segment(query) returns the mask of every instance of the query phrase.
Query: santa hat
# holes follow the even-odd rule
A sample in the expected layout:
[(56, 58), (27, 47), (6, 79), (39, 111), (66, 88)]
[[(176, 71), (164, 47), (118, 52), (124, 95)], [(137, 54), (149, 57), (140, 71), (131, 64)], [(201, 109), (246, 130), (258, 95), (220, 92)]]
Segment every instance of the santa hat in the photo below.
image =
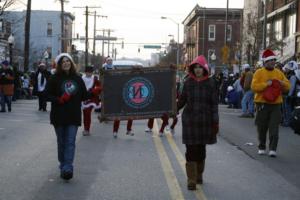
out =
[(272, 50), (268, 49), (267, 49), (263, 52), (262, 57), (263, 62), (264, 62), (275, 59), (276, 61), (276, 56)]
[(71, 56), (67, 53), (62, 53), (58, 55), (55, 59), (56, 66), (60, 60), (64, 57), (67, 57), (70, 61), (71, 59), (71, 61), (74, 65), (74, 62)]

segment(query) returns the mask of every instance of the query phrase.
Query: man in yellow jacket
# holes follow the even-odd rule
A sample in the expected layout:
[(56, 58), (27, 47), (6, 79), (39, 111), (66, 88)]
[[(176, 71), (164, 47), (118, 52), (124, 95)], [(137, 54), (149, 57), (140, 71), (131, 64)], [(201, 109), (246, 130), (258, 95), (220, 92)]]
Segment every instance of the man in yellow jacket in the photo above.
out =
[(281, 105), (283, 101), (282, 96), (282, 92), (288, 91), (290, 87), (290, 83), (283, 73), (279, 70), (275, 68), (276, 57), (272, 50), (267, 49), (263, 52), (262, 59), (265, 67), (260, 68), (254, 73), (253, 78), (251, 85), (251, 89), (255, 94), (254, 101), (256, 105), (256, 114), (255, 123), (257, 127), (259, 145), (258, 146), (258, 154), (262, 155), (266, 154), (266, 143), (267, 133), (269, 130), (269, 157), (276, 157), (278, 153), (276, 153), (279, 136), (279, 125), (281, 121)]

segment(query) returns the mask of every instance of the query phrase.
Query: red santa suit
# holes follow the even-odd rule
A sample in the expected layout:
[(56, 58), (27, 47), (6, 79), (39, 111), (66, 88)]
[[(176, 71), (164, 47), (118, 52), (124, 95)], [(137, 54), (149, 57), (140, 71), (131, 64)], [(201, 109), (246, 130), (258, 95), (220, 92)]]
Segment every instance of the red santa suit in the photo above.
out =
[(84, 126), (84, 130), (83, 134), (85, 135), (89, 135), (90, 128), (91, 122), (91, 113), (93, 109), (93, 108), (98, 109), (101, 107), (99, 96), (99, 93), (100, 95), (102, 89), (100, 81), (98, 80), (96, 76), (92, 75), (91, 77), (88, 77), (85, 75), (84, 74), (82, 78), (88, 91), (92, 93), (92, 97), (82, 103), (83, 115)]

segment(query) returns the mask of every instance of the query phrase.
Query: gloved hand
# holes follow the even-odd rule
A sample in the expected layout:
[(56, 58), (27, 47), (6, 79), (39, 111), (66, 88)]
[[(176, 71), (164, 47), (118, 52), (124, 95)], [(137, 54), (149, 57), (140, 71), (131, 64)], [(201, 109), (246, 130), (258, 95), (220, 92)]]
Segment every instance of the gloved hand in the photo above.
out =
[(91, 91), (92, 95), (96, 96), (100, 94), (101, 88), (99, 87), (94, 87)]
[(214, 133), (215, 135), (218, 134), (219, 130), (219, 124), (217, 123), (213, 123), (212, 128), (213, 135)]
[(59, 104), (63, 104), (69, 101), (71, 97), (71, 95), (66, 92), (62, 95), (62, 96), (58, 98), (58, 102)]

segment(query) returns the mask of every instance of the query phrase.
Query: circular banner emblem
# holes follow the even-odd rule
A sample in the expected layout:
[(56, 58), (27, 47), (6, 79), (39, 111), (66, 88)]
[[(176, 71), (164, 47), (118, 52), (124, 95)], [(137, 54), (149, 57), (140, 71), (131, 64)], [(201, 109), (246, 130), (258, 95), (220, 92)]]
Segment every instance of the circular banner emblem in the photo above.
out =
[(72, 80), (67, 80), (63, 82), (62, 86), (62, 90), (67, 93), (70, 94), (74, 95), (77, 91), (78, 90), (78, 86), (76, 82)]
[(148, 80), (142, 77), (136, 77), (132, 79), (131, 79), (124, 85), (123, 90), (123, 98), (126, 104), (131, 107), (136, 108), (143, 108), (147, 106), (151, 103), (154, 96), (154, 88), (151, 82)]

